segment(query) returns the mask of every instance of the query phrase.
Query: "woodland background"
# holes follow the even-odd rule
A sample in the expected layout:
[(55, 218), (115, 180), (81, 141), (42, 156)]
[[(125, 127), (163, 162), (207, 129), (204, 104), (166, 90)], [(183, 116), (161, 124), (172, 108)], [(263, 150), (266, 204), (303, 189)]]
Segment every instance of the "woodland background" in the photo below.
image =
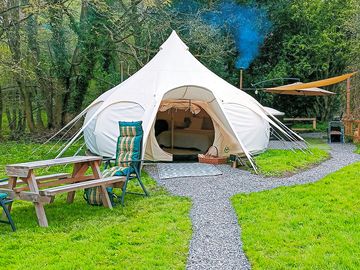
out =
[[(232, 84), (239, 86), (239, 66), (244, 67), (244, 87), (249, 88), (279, 85), (290, 82), (285, 80), (257, 83), (265, 80), (288, 77), (297, 78), (304, 82), (335, 76), (360, 69), (360, 4), (358, 0), (289, 0), (215, 1), (137, 0), (0, 0), (0, 136), (15, 139), (27, 134), (45, 134), (61, 127), (97, 97), (133, 74), (148, 62), (174, 28), (195, 56), (211, 70)], [(345, 84), (340, 84), (326, 89), (340, 94), (330, 97), (295, 97), (271, 95), (258, 91), (248, 91), (261, 103), (286, 112), (287, 116), (317, 116), (319, 120), (326, 121), (344, 112)], [(352, 79), (352, 108), (355, 116), (360, 117), (359, 75)]]

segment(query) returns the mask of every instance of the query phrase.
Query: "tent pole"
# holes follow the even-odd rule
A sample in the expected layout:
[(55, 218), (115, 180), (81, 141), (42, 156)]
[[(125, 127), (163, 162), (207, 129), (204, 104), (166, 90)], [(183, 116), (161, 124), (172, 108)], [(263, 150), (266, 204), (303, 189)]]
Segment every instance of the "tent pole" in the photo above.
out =
[(174, 122), (173, 107), (171, 110), (171, 149), (173, 152), (174, 144)]

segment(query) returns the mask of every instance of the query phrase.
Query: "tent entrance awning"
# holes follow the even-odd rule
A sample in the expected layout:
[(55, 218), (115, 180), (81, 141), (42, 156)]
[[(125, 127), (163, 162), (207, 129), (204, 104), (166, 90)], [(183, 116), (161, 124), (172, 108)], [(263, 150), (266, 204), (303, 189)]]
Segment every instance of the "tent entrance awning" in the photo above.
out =
[(161, 102), (159, 109), (160, 112), (164, 112), (169, 110), (170, 109), (181, 110), (185, 111), (189, 111), (193, 114), (197, 114), (200, 113), (201, 109), (202, 108), (195, 104), (190, 100), (166, 100)]

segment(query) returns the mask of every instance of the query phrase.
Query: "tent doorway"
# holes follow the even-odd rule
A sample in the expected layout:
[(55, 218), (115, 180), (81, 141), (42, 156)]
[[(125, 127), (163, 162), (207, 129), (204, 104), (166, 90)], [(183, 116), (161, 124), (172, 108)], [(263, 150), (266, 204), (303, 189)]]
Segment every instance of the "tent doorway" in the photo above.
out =
[(197, 160), (197, 155), (200, 153), (205, 153), (210, 146), (214, 143), (215, 132), (213, 122), (209, 115), (200, 105), (193, 101), (189, 100), (163, 100), (156, 117), (155, 126), (155, 134), (157, 142), (163, 151), (173, 155), (173, 161), (192, 161)]

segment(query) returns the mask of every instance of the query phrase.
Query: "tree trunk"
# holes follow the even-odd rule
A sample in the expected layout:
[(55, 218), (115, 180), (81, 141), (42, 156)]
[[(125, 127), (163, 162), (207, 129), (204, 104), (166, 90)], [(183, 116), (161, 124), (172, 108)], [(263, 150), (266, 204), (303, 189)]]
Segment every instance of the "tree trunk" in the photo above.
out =
[[(9, 12), (8, 11), (9, 16), (4, 16), (4, 20), (10, 28), (7, 34), (8, 45), (10, 49), (13, 63), (15, 67), (21, 67), (21, 58), (20, 35), (20, 27), (18, 22), (20, 18), (18, 9), (15, 9)], [(20, 74), (14, 72), (14, 76), (24, 102), (25, 110), (25, 115), (26, 119), (30, 132), (32, 132), (35, 130), (32, 111), (31, 95), (28, 91), (24, 85), (23, 81)], [(8, 8), (19, 5), (19, 1), (13, 0), (8, 2)]]
[(16, 134), (17, 136), (18, 137), (25, 132), (26, 122), (26, 108), (25, 106), (21, 107), (21, 105), (18, 111), (18, 122), (17, 129), (18, 133)]
[(37, 98), (36, 101), (36, 125), (38, 129), (43, 130), (45, 129), (45, 127), (42, 117), (42, 105), (39, 98)]
[(66, 36), (64, 32), (63, 19), (63, 14), (64, 12), (61, 7), (59, 0), (54, 1), (55, 4), (59, 3), (59, 5), (50, 6), (49, 13), (50, 22), (52, 30), (52, 37), (50, 43), (51, 50), (53, 58), (54, 66), (54, 75), (57, 79), (57, 83), (53, 87), (54, 91), (53, 94), (54, 104), (53, 119), (53, 123), (56, 128), (60, 127), (64, 124), (63, 117), (64, 112), (66, 108), (66, 104), (64, 104), (64, 96), (67, 92), (69, 88), (70, 74), (70, 65), (68, 62), (68, 53), (66, 49), (67, 48), (66, 44), (67, 40)]
[[(52, 103), (47, 96), (52, 92), (52, 82), (45, 73), (42, 68), (40, 54), (40, 50), (38, 42), (38, 31), (37, 18), (34, 14), (28, 18), (27, 23), (27, 29), (28, 47), (31, 53), (30, 55), (31, 61), (33, 64), (35, 72), (37, 79), (37, 83), (41, 89), (38, 94), (44, 102), (45, 107), (48, 107), (46, 111), (48, 116), (52, 117)], [(41, 110), (42, 106), (38, 98), (36, 104), (37, 109), (36, 112), (36, 123), (39, 129), (44, 129), (44, 124), (42, 120), (41, 114)], [(24, 1), (25, 4), (28, 4), (28, 1)], [(53, 121), (50, 117), (50, 123)], [(51, 103), (47, 105), (48, 101)]]
[(6, 114), (8, 122), (8, 126), (10, 131), (10, 138), (14, 138), (16, 133), (17, 133), (17, 112), (16, 108), (12, 108), (12, 113), (9, 108), (6, 108)]
[(92, 27), (92, 22), (89, 18), (89, 12), (94, 12), (93, 10), (89, 11), (88, 1), (84, 0), (82, 2), (80, 20), (80, 25), (79, 29), (82, 30), (77, 32), (78, 36), (78, 41), (72, 60), (71, 77), (77, 79), (70, 86), (70, 98), (71, 96), (70, 112), (76, 115), (82, 110), (83, 101), (87, 91), (90, 79), (91, 79), (95, 63), (94, 50), (96, 46), (92, 36), (94, 33), (90, 30)]

